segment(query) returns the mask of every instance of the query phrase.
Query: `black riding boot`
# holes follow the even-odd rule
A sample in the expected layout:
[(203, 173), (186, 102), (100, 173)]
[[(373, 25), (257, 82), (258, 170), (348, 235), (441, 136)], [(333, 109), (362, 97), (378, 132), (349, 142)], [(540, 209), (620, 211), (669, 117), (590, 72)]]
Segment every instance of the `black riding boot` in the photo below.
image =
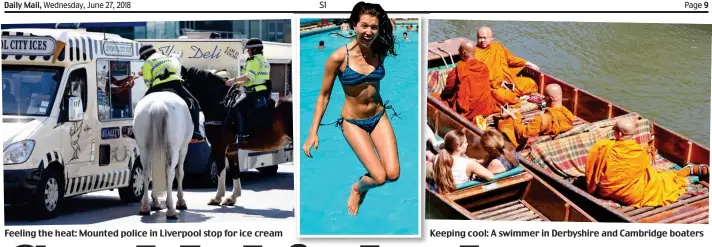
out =
[(200, 141), (204, 139), (200, 132), (199, 117), (200, 108), (198, 107), (197, 103), (191, 103), (190, 106), (190, 111), (191, 119), (193, 123), (194, 127), (192, 139)]
[(194, 128), (193, 132), (192, 139), (200, 141), (204, 139), (202, 135), (200, 134), (199, 117), (200, 108), (197, 100), (183, 85), (179, 82), (176, 84), (174, 84), (174, 88), (180, 97), (184, 99), (189, 108), (192, 122), (193, 122)]
[(237, 131), (236, 130), (237, 136), (237, 142), (238, 144), (245, 143), (249, 137), (246, 130), (247, 129), (245, 115), (245, 110), (247, 109), (240, 109), (237, 113), (236, 125)]

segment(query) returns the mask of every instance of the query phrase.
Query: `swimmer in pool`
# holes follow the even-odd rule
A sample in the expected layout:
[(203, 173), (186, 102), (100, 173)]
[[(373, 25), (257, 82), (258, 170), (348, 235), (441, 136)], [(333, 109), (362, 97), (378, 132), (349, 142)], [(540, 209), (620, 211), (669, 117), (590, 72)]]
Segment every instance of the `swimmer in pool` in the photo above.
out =
[(324, 41), (320, 41), (318, 47), (317, 45), (317, 49), (323, 49), (325, 48), (325, 44)]
[(403, 35), (404, 41), (410, 41), (408, 37), (408, 36), (407, 32), (404, 32)]
[(319, 143), (318, 130), (329, 101), (337, 75), (345, 93), (345, 102), (341, 111), (341, 117), (334, 123), (341, 127), (344, 137), (368, 173), (362, 176), (349, 188), (351, 192), (347, 204), (349, 214), (355, 215), (369, 190), (397, 180), (400, 174), (399, 158), (395, 134), (385, 109), (393, 109), (382, 99), (380, 93), (380, 82), (385, 76), (384, 60), (388, 56), (396, 56), (394, 31), (387, 14), (379, 4), (359, 2), (355, 5), (349, 20), (356, 33), (356, 38), (332, 53), (326, 62), (321, 91), (317, 99), (311, 129), (302, 149), (307, 157), (312, 158), (311, 148), (318, 150)]
[(340, 25), (340, 30), (345, 31), (351, 30), (349, 29), (351, 28), (348, 22), (345, 22)]

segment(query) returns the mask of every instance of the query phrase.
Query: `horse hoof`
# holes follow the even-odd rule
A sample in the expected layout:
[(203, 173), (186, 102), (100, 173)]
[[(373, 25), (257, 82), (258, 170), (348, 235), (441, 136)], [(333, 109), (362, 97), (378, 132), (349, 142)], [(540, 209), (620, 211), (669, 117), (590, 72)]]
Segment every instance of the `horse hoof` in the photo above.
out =
[(188, 208), (187, 209), (187, 204), (182, 204), (184, 205), (179, 205), (175, 208), (178, 210), (187, 210)]
[(145, 211), (141, 211), (140, 210), (139, 215), (145, 216), (149, 216), (151, 213), (152, 212), (148, 211), (143, 212)]
[(231, 206), (235, 205), (235, 202), (233, 200), (229, 199), (225, 199), (225, 200), (222, 204), (222, 205), (227, 206)]
[(177, 214), (173, 215), (166, 215), (166, 218), (170, 220), (177, 220), (178, 218)]
[(153, 206), (151, 208), (152, 211), (158, 211), (162, 210), (162, 207), (158, 206), (159, 207)]
[(220, 200), (212, 199), (211, 199), (208, 204), (209, 205), (213, 206), (217, 206), (220, 205)]

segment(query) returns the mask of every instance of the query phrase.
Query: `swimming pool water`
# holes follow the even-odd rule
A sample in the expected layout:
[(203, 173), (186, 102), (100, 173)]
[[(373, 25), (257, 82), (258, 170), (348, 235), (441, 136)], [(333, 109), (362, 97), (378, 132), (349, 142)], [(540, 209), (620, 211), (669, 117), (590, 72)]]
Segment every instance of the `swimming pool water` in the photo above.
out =
[[(346, 204), (352, 184), (367, 172), (344, 138), (340, 128), (331, 125), (319, 126), (319, 150), (312, 149), (312, 159), (308, 158), (300, 151), (300, 235), (416, 235), (419, 231), (418, 227), (420, 207), (418, 198), (421, 191), (419, 187), (418, 142), (418, 94), (419, 90), (418, 73), (418, 34), (415, 30), (408, 32), (409, 42), (403, 42), (403, 33), (407, 29), (398, 27), (395, 31), (397, 57), (388, 57), (385, 62), (386, 76), (381, 82), (381, 95), (384, 100), (388, 100), (401, 118), (393, 117), (392, 110), (387, 110), (397, 141), (401, 172), (399, 180), (369, 191), (357, 215), (353, 216), (348, 213)], [(348, 43), (350, 39), (334, 35), (329, 36), (329, 32), (304, 37), (300, 38), (300, 144), (300, 148), (308, 136), (312, 121), (316, 100), (322, 84), (324, 65), (329, 55), (335, 50)], [(329, 104), (323, 118), (322, 123), (330, 123), (339, 118), (344, 101), (344, 93), (340, 82), (336, 78)], [(317, 50), (319, 41), (325, 41), (325, 49)]]

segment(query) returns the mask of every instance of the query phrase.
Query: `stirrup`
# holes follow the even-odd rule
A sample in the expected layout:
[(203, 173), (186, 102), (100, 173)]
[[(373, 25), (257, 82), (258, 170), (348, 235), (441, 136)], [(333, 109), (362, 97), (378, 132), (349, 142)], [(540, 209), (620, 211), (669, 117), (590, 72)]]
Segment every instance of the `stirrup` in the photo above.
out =
[(249, 135), (248, 134), (244, 134), (242, 135), (238, 134), (236, 137), (236, 143), (241, 144), (246, 143), (249, 137)]

